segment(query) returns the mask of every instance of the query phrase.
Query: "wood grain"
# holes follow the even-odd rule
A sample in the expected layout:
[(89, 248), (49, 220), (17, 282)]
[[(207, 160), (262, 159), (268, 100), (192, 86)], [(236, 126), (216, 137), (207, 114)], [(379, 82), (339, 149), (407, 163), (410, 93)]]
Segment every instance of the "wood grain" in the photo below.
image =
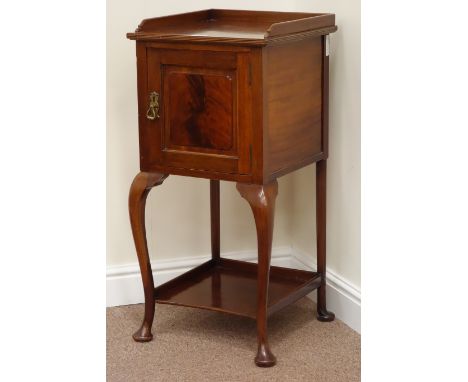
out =
[[(208, 261), (175, 279), (161, 285), (155, 288), (155, 295), (156, 303), (193, 307), (225, 313), (256, 319), (257, 315), (257, 273), (258, 269), (257, 264), (222, 258), (217, 260), (213, 259)], [(270, 270), (268, 309), (268, 316), (288, 305), (283, 303), (294, 293), (298, 293), (302, 296), (317, 288), (320, 284), (320, 277), (317, 273), (272, 266)]]
[[(158, 42), (144, 43), (138, 41), (139, 89), (141, 170), (262, 184), (327, 157), (328, 143), (327, 115), (328, 111), (328, 57), (324, 56), (324, 36), (317, 36), (290, 41), (286, 40), (261, 48), (220, 47), (212, 44), (201, 47), (186, 42), (182, 45)], [(144, 117), (149, 91), (158, 91), (161, 95), (161, 119), (149, 122)], [(230, 15), (223, 11), (220, 18), (238, 20), (247, 16), (240, 13)], [(283, 39), (294, 34), (276, 36)]]
[(267, 330), (267, 315), (270, 272), (271, 250), (273, 233), (274, 221), (275, 202), (278, 191), (278, 182), (275, 180), (266, 185), (252, 185), (241, 183), (237, 183), (237, 188), (242, 197), (249, 203), (253, 213), (257, 230), (258, 252), (257, 298), (257, 328), (258, 350), (255, 359), (256, 366), (265, 367), (269, 367), (276, 364), (276, 358), (271, 351), (268, 343)]
[(209, 43), (252, 46), (264, 46), (277, 37), (292, 35), (310, 31), (319, 31), (322, 35), (336, 31), (334, 14), (321, 13), (280, 12), (209, 9), (201, 11), (177, 15), (166, 16), (144, 20), (134, 33), (128, 33), (127, 37), (132, 40), (173, 42), (174, 43), (190, 41), (195, 44), (205, 44)]
[(328, 158), (329, 143), (329, 57), (326, 53), (326, 38), (329, 36), (321, 36), (322, 44), (322, 144), (323, 158), (326, 159)]
[[(152, 337), (151, 331), (155, 302), (201, 308), (255, 318), (257, 322), (257, 354), (254, 360), (258, 366), (273, 366), (277, 361), (269, 347), (267, 331), (267, 317), (318, 288), (317, 318), (321, 321), (332, 321), (335, 315), (326, 309), (326, 161), (328, 155), (328, 58), (325, 54), (325, 35), (336, 30), (333, 14), (224, 10), (205, 10), (144, 20), (135, 33), (128, 34), (128, 38), (137, 40), (138, 102), (139, 120), (140, 170), (131, 187), (129, 201), (130, 218), (145, 292), (145, 313), (143, 323), (134, 336), (135, 341), (149, 341)], [(144, 216), (146, 198), (150, 189), (164, 180), (168, 174), (210, 178), (211, 260), (156, 288), (154, 286), (146, 239)], [(275, 204), (278, 188), (277, 177), (317, 161), (317, 273), (270, 266)], [(238, 191), (251, 207), (256, 224), (258, 245), (258, 265), (221, 258), (220, 243), (220, 180), (236, 181)], [(149, 120), (146, 115), (151, 92), (159, 93), (159, 118)]]
[(155, 308), (154, 303), (154, 284), (152, 270), (147, 246), (145, 220), (145, 209), (147, 196), (153, 186), (161, 185), (168, 175), (164, 174), (140, 172), (134, 179), (131, 186), (129, 196), (129, 211), (131, 227), (134, 240), (143, 283), (145, 299), (145, 312), (143, 322), (141, 326), (133, 336), (134, 340), (138, 342), (144, 342), (151, 341), (152, 337), (151, 329), (153, 321)]
[[(251, 161), (250, 154), (252, 123), (250, 118), (251, 88), (248, 84), (248, 67), (249, 55), (243, 52), (217, 51), (185, 51), (147, 48), (145, 52), (146, 64), (144, 60), (137, 61), (142, 67), (141, 72), (146, 73), (147, 81), (139, 88), (139, 99), (148, 99), (149, 91), (157, 91), (160, 95), (160, 118), (150, 121), (140, 116), (140, 136), (141, 170), (153, 172), (175, 173), (185, 169), (187, 176), (191, 173), (195, 176), (210, 172), (219, 173), (221, 178), (238, 180), (251, 173)], [(203, 62), (207, 62), (206, 67), (200, 67)], [(140, 107), (145, 111), (145, 105)], [(144, 89), (145, 95), (140, 89)]]
[(263, 85), (265, 142), (264, 149), (264, 175), (266, 180), (270, 180), (317, 160), (318, 156), (322, 154), (322, 139), (321, 135), (322, 111), (322, 44), (320, 36), (304, 40), (265, 48), (263, 65), (264, 81)]
[(205, 148), (219, 150), (231, 150), (234, 144), (233, 109), (233, 91), (232, 74), (218, 75), (187, 73), (173, 71), (166, 75), (167, 86), (166, 101), (168, 105), (168, 113), (166, 121), (168, 129), (170, 147), (177, 146), (194, 146), (198, 148)]

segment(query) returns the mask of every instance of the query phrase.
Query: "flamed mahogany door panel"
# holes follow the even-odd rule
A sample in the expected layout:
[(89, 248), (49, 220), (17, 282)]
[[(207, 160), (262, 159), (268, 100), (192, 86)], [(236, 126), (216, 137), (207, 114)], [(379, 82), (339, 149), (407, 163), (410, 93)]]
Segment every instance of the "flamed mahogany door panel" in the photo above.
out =
[(251, 91), (248, 85), (248, 74), (249, 54), (236, 52), (190, 51), (178, 51), (176, 55), (173, 50), (146, 48), (147, 68), (146, 99), (149, 99), (149, 93), (155, 91), (159, 94), (159, 118), (151, 121), (146, 120), (142, 129), (144, 134), (153, 139), (140, 139), (141, 152), (146, 152), (148, 161), (141, 160), (143, 167), (170, 171), (171, 167), (185, 169), (237, 174), (249, 174), (251, 170), (250, 146), (251, 142), (251, 120), (243, 110), (249, 110), (251, 101)]
[(229, 71), (197, 70), (188, 68), (169, 66), (164, 71), (164, 87), (166, 115), (165, 122), (165, 149), (177, 149), (182, 150), (236, 155), (237, 121), (236, 98), (237, 92), (235, 71)]

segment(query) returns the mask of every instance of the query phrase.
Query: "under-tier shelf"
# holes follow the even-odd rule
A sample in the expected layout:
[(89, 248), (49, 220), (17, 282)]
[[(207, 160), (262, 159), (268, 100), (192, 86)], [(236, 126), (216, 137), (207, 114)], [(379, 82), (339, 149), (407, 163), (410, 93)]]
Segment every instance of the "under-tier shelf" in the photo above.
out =
[[(221, 258), (217, 260), (211, 260), (155, 288), (155, 298), (157, 303), (180, 305), (218, 311), (252, 318), (256, 318), (257, 306), (257, 264)], [(320, 286), (321, 278), (319, 273), (272, 266), (270, 270), (268, 301), (268, 316), (309, 293)]]

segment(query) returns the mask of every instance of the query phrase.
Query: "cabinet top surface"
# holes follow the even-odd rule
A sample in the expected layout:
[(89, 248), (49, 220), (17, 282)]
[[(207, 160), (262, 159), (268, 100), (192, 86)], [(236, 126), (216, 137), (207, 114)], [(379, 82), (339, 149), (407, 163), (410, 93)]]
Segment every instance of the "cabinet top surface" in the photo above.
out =
[(265, 45), (272, 40), (280, 39), (299, 34), (327, 34), (336, 31), (335, 20), (335, 15), (328, 13), (271, 12), (267, 11), (253, 11), (209, 9), (200, 11), (147, 19), (142, 21), (135, 32), (126, 34), (130, 40), (157, 41), (169, 41), (240, 44), (247, 45)]

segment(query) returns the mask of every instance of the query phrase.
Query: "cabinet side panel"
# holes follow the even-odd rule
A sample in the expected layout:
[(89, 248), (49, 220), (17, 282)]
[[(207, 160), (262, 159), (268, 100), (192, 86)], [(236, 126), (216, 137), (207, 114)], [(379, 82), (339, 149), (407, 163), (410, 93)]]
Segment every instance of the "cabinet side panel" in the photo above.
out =
[(265, 47), (264, 62), (265, 79), (264, 86), (264, 94), (266, 105), (264, 164), (265, 178), (272, 178), (283, 175), (311, 163), (316, 160), (322, 155), (322, 66), (322, 40), (318, 37), (277, 45)]

